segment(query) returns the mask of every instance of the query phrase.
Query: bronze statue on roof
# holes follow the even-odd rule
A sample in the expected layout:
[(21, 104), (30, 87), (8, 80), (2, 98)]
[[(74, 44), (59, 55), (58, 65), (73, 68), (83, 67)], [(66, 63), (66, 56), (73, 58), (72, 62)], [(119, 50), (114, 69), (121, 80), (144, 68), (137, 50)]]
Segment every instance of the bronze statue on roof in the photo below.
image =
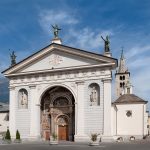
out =
[(14, 51), (12, 51), (11, 55), (10, 53), (11, 62), (11, 66), (15, 65), (16, 63), (16, 57), (18, 56), (16, 56)]
[(110, 46), (109, 36), (107, 35), (105, 40), (102, 35), (101, 38), (104, 40), (105, 46), (104, 48), (105, 52), (110, 52), (110, 49), (109, 44)]
[(61, 30), (58, 26), (57, 24), (53, 25), (52, 26), (54, 34), (54, 38), (58, 38), (59, 29), (60, 30)]

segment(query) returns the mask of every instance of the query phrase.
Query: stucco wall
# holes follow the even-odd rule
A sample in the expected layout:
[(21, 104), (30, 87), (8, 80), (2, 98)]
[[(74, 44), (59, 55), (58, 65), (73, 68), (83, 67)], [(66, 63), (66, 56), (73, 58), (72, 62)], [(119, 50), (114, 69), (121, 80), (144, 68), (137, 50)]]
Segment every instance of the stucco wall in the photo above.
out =
[[(143, 136), (145, 134), (146, 130), (146, 111), (145, 104), (119, 104), (121, 105), (117, 105), (117, 111), (116, 115), (114, 112), (114, 116), (115, 114), (117, 118), (116, 122), (116, 126), (117, 127), (113, 126), (115, 132), (115, 128), (118, 128), (116, 129), (116, 133), (115, 135), (131, 135)], [(129, 117), (128, 118), (126, 114), (128, 110), (131, 111), (132, 111), (132, 115)], [(115, 123), (112, 124), (115, 125)], [(114, 119), (113, 121), (115, 121)]]
[[(27, 138), (29, 136), (30, 130), (30, 117), (31, 105), (30, 90), (28, 86), (25, 86), (24, 85), (16, 87), (15, 94), (15, 99), (16, 101), (15, 106), (16, 122), (16, 127), (15, 125), (16, 130), (18, 130), (20, 132), (21, 138)], [(26, 89), (28, 93), (28, 105), (27, 109), (25, 109), (19, 108), (19, 102), (18, 93), (20, 89)]]
[[(85, 82), (85, 91), (84, 89), (85, 94), (85, 98), (84, 102), (85, 108), (84, 113), (85, 111), (85, 119), (84, 117), (85, 122), (85, 126), (84, 131), (85, 129), (85, 134), (89, 135), (89, 137), (91, 133), (97, 133), (102, 134), (103, 130), (103, 119), (104, 121), (103, 114), (103, 84), (101, 80), (90, 80)], [(89, 85), (93, 83), (97, 83), (99, 85), (100, 89), (100, 105), (98, 106), (91, 106), (90, 101)]]

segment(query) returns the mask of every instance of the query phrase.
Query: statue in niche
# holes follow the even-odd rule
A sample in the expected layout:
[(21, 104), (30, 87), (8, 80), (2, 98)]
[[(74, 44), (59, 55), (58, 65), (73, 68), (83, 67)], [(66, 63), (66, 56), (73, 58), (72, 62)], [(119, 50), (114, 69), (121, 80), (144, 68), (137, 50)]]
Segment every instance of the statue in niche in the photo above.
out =
[(101, 37), (103, 40), (105, 44), (105, 49), (104, 47), (105, 52), (110, 52), (109, 43), (110, 45), (109, 36), (107, 35), (105, 40), (102, 35)]
[(91, 91), (90, 98), (91, 103), (93, 103), (97, 102), (98, 96), (97, 90), (96, 90), (95, 86), (93, 86)]
[(24, 90), (21, 91), (20, 92), (20, 107), (23, 108), (27, 108), (28, 102), (27, 92), (26, 94)]

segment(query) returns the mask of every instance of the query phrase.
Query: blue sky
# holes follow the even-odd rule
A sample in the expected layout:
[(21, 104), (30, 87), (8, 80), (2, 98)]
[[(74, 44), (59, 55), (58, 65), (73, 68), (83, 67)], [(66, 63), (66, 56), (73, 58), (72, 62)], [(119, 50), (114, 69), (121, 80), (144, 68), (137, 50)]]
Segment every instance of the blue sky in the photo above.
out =
[(114, 57), (119, 58), (121, 52), (121, 48), (123, 45), (128, 69), (131, 73), (131, 78), (134, 89), (134, 93), (143, 98), (150, 101), (149, 93), (150, 89), (149, 83), (150, 79), (150, 14), (150, 0), (86, 0), (14, 0), (1, 0), (0, 5), (0, 71), (6, 69), (10, 64), (9, 53), (9, 49), (14, 50), (17, 55), (17, 61), (19, 61), (44, 47), (49, 44), (53, 36), (51, 24), (58, 24), (62, 29), (60, 33), (64, 45), (67, 45), (99, 53), (103, 53), (103, 40), (99, 37), (109, 35), (111, 43), (111, 51)]

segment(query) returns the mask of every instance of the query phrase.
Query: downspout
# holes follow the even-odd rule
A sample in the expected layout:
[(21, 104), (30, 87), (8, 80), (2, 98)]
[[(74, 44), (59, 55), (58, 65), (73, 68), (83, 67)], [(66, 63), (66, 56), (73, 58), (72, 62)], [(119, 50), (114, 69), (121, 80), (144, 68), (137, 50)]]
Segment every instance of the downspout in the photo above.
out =
[(116, 105), (114, 104), (116, 112), (116, 137), (117, 135), (117, 112), (118, 110)]
[(144, 136), (144, 103), (143, 105), (143, 138)]

